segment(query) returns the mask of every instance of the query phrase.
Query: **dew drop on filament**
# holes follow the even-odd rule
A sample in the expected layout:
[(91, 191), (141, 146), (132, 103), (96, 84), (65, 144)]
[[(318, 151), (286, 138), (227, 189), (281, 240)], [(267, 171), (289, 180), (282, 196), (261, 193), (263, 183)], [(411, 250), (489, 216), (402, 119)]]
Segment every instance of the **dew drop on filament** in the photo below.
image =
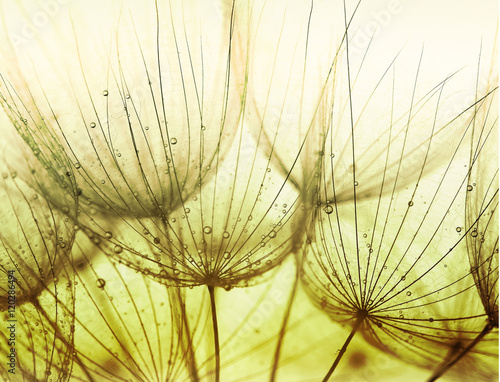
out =
[(331, 205), (327, 205), (324, 207), (324, 211), (328, 214), (331, 214), (333, 211), (333, 207)]

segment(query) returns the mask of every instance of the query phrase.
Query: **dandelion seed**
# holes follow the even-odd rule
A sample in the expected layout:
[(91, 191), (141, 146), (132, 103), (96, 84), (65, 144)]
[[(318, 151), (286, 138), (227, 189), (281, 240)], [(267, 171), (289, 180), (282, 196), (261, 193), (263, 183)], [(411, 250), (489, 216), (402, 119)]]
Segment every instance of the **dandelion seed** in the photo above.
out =
[[(450, 369), (464, 358), (468, 357), (474, 359), (474, 352), (487, 345), (487, 337), (494, 329), (498, 329), (498, 247), (499, 243), (498, 220), (498, 167), (492, 164), (492, 158), (498, 158), (498, 133), (497, 120), (491, 121), (491, 114), (496, 115), (495, 98), (488, 103), (488, 107), (483, 110), (476, 108), (477, 117), (472, 129), (469, 162), (468, 185), (466, 194), (465, 225), (473, 228), (470, 236), (466, 236), (468, 257), (470, 262), (471, 270), (480, 299), (487, 317), (487, 323), (472, 341), (457, 341), (458, 346), (451, 349), (447, 357), (435, 370), (429, 381), (434, 381), (445, 373), (455, 372), (457, 367)], [(483, 366), (483, 372), (493, 374)], [(472, 189), (471, 183), (475, 188), (475, 193), (470, 193)]]
[[(333, 138), (344, 131), (331, 129), (326, 139), (326, 151), (345, 151), (344, 165), (347, 169), (345, 174), (330, 160), (324, 161), (318, 183), (320, 204), (332, 201), (335, 207), (330, 215), (323, 217), (316, 212), (312, 213), (312, 226), (308, 235), (311, 245), (305, 247), (302, 280), (312, 300), (335, 321), (350, 322), (352, 330), (323, 380), (328, 380), (337, 367), (356, 332), (360, 331), (367, 341), (410, 362), (428, 367), (428, 357), (439, 353), (439, 348), (448, 348), (447, 338), (438, 336), (440, 331), (445, 331), (449, 337), (459, 333), (470, 341), (478, 330), (481, 320), (476, 304), (469, 304), (467, 311), (453, 309), (469, 297), (472, 284), (468, 267), (464, 267), (463, 254), (457, 248), (467, 235), (461, 235), (458, 240), (451, 238), (448, 246), (438, 240), (460, 214), (460, 191), (468, 180), (467, 173), (455, 159), (464, 148), (464, 144), (458, 143), (451, 155), (444, 163), (437, 179), (427, 175), (436, 164), (428, 162), (431, 153), (438, 155), (436, 135), (438, 112), (434, 111), (434, 124), (419, 149), (424, 153), (417, 162), (407, 143), (414, 131), (409, 121), (399, 135), (403, 144), (396, 143), (393, 134), (395, 125), (391, 122), (385, 136), (387, 144), (378, 155), (384, 165), (375, 182), (363, 169), (363, 163), (376, 163), (363, 149), (365, 136), (356, 128), (359, 121), (357, 113), (364, 113), (353, 101), (351, 69), (348, 61), (347, 74), (347, 87), (349, 91), (349, 128), (345, 134), (348, 138), (346, 147), (339, 146), (340, 140)], [(412, 354), (408, 352), (406, 343), (399, 343), (402, 334), (409, 331), (419, 336), (419, 343), (411, 345), (420, 350)], [(475, 113), (469, 113), (468, 117), (460, 118), (462, 139), (466, 139), (470, 124), (466, 118), (475, 121)], [(371, 256), (360, 242), (362, 232), (372, 231), (369, 247), (374, 250)], [(447, 80), (435, 88), (435, 109), (438, 111)], [(439, 267), (445, 259), (454, 263), (453, 272), (443, 278)], [(484, 109), (494, 95), (487, 91), (476, 107)], [(407, 167), (406, 162), (413, 163), (416, 173), (405, 179), (402, 170)], [(429, 200), (424, 208), (409, 208), (419, 199)], [(460, 324), (464, 319), (474, 330), (464, 333)], [(370, 193), (358, 186), (366, 183), (374, 187)], [(439, 134), (452, 133), (446, 126)], [(393, 69), (392, 95), (395, 90)], [(412, 120), (413, 106), (407, 121)]]

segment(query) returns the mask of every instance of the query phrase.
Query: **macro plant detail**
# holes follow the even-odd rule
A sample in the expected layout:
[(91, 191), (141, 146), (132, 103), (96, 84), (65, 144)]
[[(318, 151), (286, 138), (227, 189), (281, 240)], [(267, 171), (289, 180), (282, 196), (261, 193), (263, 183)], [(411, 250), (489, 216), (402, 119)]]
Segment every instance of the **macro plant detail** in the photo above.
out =
[[(190, 4), (165, 5), (165, 10), (152, 3), (143, 17), (155, 20), (160, 11), (166, 18), (151, 24), (125, 16), (108, 26), (110, 40), (101, 39), (79, 41), (79, 33), (92, 32), (93, 20), (85, 20), (73, 27), (67, 21), (51, 32), (59, 43), (41, 54), (40, 59), (49, 67), (56, 56), (66, 64), (67, 68), (57, 68), (50, 78), (40, 76), (30, 57), (33, 53), (12, 45), (4, 48), (9, 55), (16, 54), (18, 65), (8, 69), (9, 80), (3, 93), (11, 119), (18, 122), (23, 136), (37, 156), (47, 151), (51, 154), (40, 161), (47, 166), (58, 156), (56, 184), (70, 180), (74, 183), (80, 207), (88, 213), (113, 213), (119, 216), (152, 216), (165, 215), (178, 206), (207, 175), (212, 164), (222, 160), (236, 131), (225, 126), (235, 126), (240, 118), (243, 93), (245, 63), (234, 63), (232, 48), (233, 22), (230, 7), (216, 10)], [(218, 22), (210, 25), (197, 25), (194, 12), (201, 14), (212, 11)], [(206, 99), (208, 95), (219, 104), (216, 110)], [(74, 59), (64, 59), (65, 49), (71, 51)], [(78, 115), (64, 113), (67, 109), (78, 110)], [(48, 90), (59, 86), (62, 91), (55, 93)], [(40, 83), (36, 88), (26, 83)], [(180, 55), (181, 49), (189, 53)], [(115, 27), (120, 33), (112, 33)], [(150, 168), (154, 173), (145, 173)], [(9, 92), (15, 86), (16, 92)]]
[[(16, 285), (17, 346), (9, 345), (9, 332), (2, 332), (2, 348), (15, 353), (16, 376), (3, 366), (2, 375), (5, 379), (143, 381), (390, 380), (379, 360), (398, 366), (392, 380), (407, 378), (451, 381), (458, 377), (489, 381), (497, 377), (498, 341), (498, 124), (496, 56), (486, 74), (487, 41), (473, 40), (475, 60), (440, 65), (432, 43), (406, 48), (391, 39), (391, 25), (405, 9), (398, 1), (377, 6), (366, 2), (278, 1), (146, 1), (74, 2), (29, 0), (3, 5), (0, 77), (2, 176), (1, 258), (3, 315), (9, 314), (9, 285)], [(34, 35), (23, 34), (29, 24), (37, 26)], [(41, 25), (38, 7), (50, 18)]]
[(2, 368), (3, 374), (8, 376), (7, 370), (15, 370), (17, 361), (21, 373), (42, 379), (51, 375), (60, 378), (70, 377), (73, 360), (74, 320), (74, 285), (72, 261), (72, 249), (75, 238), (73, 223), (62, 213), (54, 208), (39, 194), (28, 187), (2, 159), (1, 165), (2, 183), (0, 194), (2, 200), (0, 262), (2, 289), (1, 308), (3, 321), (7, 324), (8, 331), (2, 333), (2, 354), (6, 355)]
[[(452, 366), (484, 343), (483, 339), (487, 336), (497, 334), (493, 331), (498, 328), (498, 218), (495, 212), (498, 207), (498, 170), (486, 164), (485, 158), (491, 159), (497, 157), (496, 141), (498, 141), (495, 121), (491, 121), (491, 117), (496, 118), (491, 113), (496, 97), (496, 93), (494, 98), (486, 103), (483, 111), (475, 110), (478, 116), (474, 121), (470, 143), (470, 152), (465, 211), (465, 225), (471, 227), (470, 235), (466, 236), (466, 251), (469, 257), (471, 271), (486, 317), (486, 323), (480, 333), (466, 346), (459, 347), (450, 352), (450, 357), (438, 367), (430, 380), (436, 380)], [(494, 68), (490, 76), (498, 78)]]
[[(311, 245), (305, 247), (302, 280), (316, 304), (337, 322), (349, 322), (353, 329), (323, 380), (328, 380), (337, 366), (354, 334), (359, 330), (368, 342), (392, 354), (425, 366), (431, 365), (452, 340), (459, 334), (464, 342), (470, 341), (480, 333), (485, 317), (478, 300), (474, 298), (476, 283), (465, 251), (460, 251), (460, 243), (473, 233), (473, 222), (455, 229), (460, 209), (464, 207), (461, 196), (468, 190), (468, 165), (460, 172), (458, 158), (466, 135), (457, 139), (456, 151), (440, 173), (426, 179), (421, 175), (426, 169), (427, 154), (419, 167), (421, 172), (415, 182), (404, 183), (407, 189), (397, 192), (399, 182), (405, 182), (405, 147), (406, 135), (400, 145), (394, 143), (389, 133), (385, 157), (389, 158), (393, 149), (400, 155), (400, 162), (387, 177), (395, 182), (387, 184), (385, 172), (393, 170), (387, 165), (380, 177), (378, 196), (365, 200), (357, 198), (357, 186), (363, 183), (364, 173), (358, 170), (356, 143), (364, 138), (357, 136), (351, 121), (351, 147), (346, 150), (351, 156), (351, 202), (336, 201), (337, 183), (336, 158), (327, 155), (319, 182), (317, 207), (312, 214), (311, 228), (307, 238)], [(337, 151), (337, 140), (327, 138), (325, 152)], [(483, 210), (495, 201), (485, 198), (476, 218), (488, 212)], [(460, 120), (470, 129), (475, 119), (475, 115)], [(340, 177), (340, 193), (345, 190), (346, 177)], [(430, 138), (424, 150), (428, 153), (433, 142)], [(434, 137), (435, 120), (428, 135)], [(384, 190), (387, 186), (391, 187), (386, 197)], [(457, 238), (457, 231), (463, 231)]]

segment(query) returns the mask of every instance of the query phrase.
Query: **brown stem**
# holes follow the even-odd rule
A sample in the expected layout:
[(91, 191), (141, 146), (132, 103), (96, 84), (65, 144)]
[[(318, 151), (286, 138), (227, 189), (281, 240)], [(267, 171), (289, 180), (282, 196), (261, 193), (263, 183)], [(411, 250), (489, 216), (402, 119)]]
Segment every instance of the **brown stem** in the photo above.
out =
[(335, 370), (346, 350), (352, 339), (361, 325), (364, 321), (367, 316), (367, 312), (363, 310), (358, 313), (356, 321), (349, 335), (340, 351), (335, 359), (333, 364), (324, 378), (322, 382), (327, 382)]
[(474, 346), (478, 344), (483, 338), (486, 335), (491, 331), (492, 327), (489, 322), (484, 328), (472, 342), (455, 357), (455, 358), (448, 362), (445, 361), (443, 364), (442, 363), (430, 378), (429, 378), (427, 382), (431, 382), (435, 381), (439, 378), (446, 372), (462, 358), (470, 351), (472, 350)]
[(297, 269), (296, 271), (295, 278), (292, 291), (290, 295), (290, 299), (289, 299), (287, 307), (283, 320), (279, 336), (274, 355), (271, 374), (270, 378), (270, 382), (275, 382), (282, 344), (283, 344), (284, 340), (285, 333), (291, 310), (296, 293), (298, 284), (299, 276), (298, 278), (299, 273)]
[(213, 329), (214, 333), (214, 339), (215, 361), (215, 382), (220, 382), (220, 352), (219, 339), (218, 326), (216, 309), (215, 298), (215, 287), (208, 285), (208, 287), (210, 298), (212, 318)]

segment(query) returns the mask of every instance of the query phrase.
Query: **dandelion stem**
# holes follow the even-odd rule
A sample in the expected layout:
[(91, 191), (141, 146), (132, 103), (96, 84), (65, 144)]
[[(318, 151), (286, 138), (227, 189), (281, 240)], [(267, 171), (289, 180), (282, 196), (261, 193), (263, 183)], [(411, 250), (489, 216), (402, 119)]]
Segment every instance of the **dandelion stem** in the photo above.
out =
[(448, 362), (443, 362), (434, 373), (428, 380), (427, 382), (434, 382), (439, 378), (453, 366), (468, 353), (492, 330), (493, 326), (489, 322), (484, 328), (472, 342), (458, 354), (455, 358)]
[(296, 272), (293, 287), (287, 307), (283, 320), (280, 332), (273, 359), (272, 369), (270, 378), (270, 382), (275, 382), (279, 361), (281, 350), (283, 344), (286, 331), (287, 324), (289, 319), (296, 293), (299, 279), (299, 272), (297, 268)]
[(218, 326), (216, 309), (215, 298), (215, 287), (208, 285), (208, 287), (210, 298), (212, 318), (214, 337), (215, 362), (215, 382), (220, 382), (220, 352), (219, 341)]
[(337, 366), (342, 358), (346, 350), (352, 339), (356, 333), (367, 316), (367, 312), (363, 310), (358, 313), (356, 321), (349, 335), (340, 351), (335, 359), (333, 364), (324, 378), (322, 382), (327, 382), (335, 370)]

